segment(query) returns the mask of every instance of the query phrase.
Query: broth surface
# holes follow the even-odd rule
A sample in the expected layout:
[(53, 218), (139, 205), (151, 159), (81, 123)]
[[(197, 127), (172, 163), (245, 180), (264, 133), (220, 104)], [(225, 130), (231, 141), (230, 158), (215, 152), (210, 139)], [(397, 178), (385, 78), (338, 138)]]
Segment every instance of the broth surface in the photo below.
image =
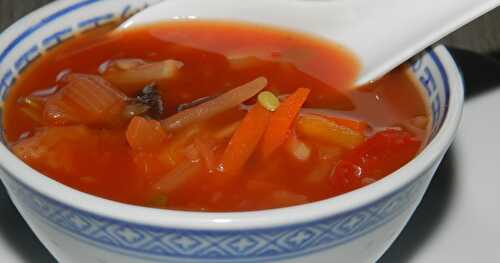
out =
[[(366, 173), (372, 177), (363, 178), (357, 186), (347, 185), (340, 190), (331, 175), (340, 173), (342, 160), (353, 160), (353, 152), (364, 152), (360, 148), (351, 149), (330, 145), (292, 130), (290, 136), (295, 136), (310, 150), (306, 160), (299, 160), (288, 150), (289, 140), (268, 158), (264, 160), (254, 153), (243, 169), (230, 183), (220, 184), (217, 176), (222, 172), (207, 169), (208, 165), (202, 159), (203, 168), (166, 193), (153, 187), (184, 163), (185, 153), (192, 145), (209, 144), (211, 153), (217, 162), (222, 158), (230, 137), (218, 141), (213, 138), (220, 130), (242, 120), (257, 99), (252, 99), (205, 122), (181, 130), (169, 132), (165, 145), (153, 150), (139, 151), (131, 148), (126, 136), (129, 119), (115, 121), (111, 124), (93, 124), (67, 123), (56, 125), (44, 116), (45, 100), (66, 87), (65, 77), (73, 73), (100, 75), (109, 64), (120, 59), (137, 59), (153, 62), (169, 59), (182, 62), (182, 66), (174, 77), (152, 82), (162, 97), (165, 110), (160, 117), (165, 118), (176, 113), (180, 105), (211, 96), (217, 96), (263, 75), (268, 81), (266, 89), (277, 95), (282, 102), (299, 88), (306, 88), (311, 91), (300, 115), (334, 116), (368, 124), (363, 133), (367, 141), (381, 131), (394, 130), (410, 133), (419, 150), (428, 133), (428, 107), (403, 65), (378, 81), (356, 90), (352, 87), (360, 68), (354, 56), (339, 46), (307, 35), (261, 26), (217, 21), (164, 22), (117, 35), (108, 34), (117, 24), (111, 24), (78, 35), (49, 51), (27, 68), (10, 91), (6, 100), (4, 117), (5, 137), (17, 155), (38, 171), (66, 185), (84, 192), (124, 203), (170, 209), (201, 211), (247, 211), (290, 206), (329, 198), (366, 185), (385, 176), (408, 161), (396, 158), (373, 143), (364, 153), (368, 156), (377, 149), (377, 157), (388, 161)], [(129, 98), (134, 98), (144, 85), (114, 86), (123, 90)], [(416, 153), (401, 147), (396, 149), (412, 158)], [(165, 152), (173, 152), (176, 160), (165, 160)], [(34, 97), (38, 100), (34, 107), (25, 99)], [(386, 140), (398, 140), (389, 134)]]

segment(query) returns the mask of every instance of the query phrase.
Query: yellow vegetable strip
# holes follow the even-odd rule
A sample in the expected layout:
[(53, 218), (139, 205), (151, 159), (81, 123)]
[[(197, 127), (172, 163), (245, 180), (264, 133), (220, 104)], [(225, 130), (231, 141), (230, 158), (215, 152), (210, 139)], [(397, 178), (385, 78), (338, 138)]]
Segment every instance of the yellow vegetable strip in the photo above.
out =
[(340, 146), (345, 148), (352, 149), (361, 144), (364, 140), (363, 134), (347, 127), (340, 125), (335, 122), (316, 115), (305, 115), (300, 117), (297, 123), (296, 130), (298, 134), (307, 137), (326, 143)]

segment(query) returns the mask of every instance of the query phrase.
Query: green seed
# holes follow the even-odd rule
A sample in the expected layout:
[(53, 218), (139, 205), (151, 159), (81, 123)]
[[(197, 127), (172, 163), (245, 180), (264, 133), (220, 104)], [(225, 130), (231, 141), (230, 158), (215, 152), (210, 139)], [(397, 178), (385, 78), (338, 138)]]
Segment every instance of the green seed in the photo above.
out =
[(266, 109), (273, 112), (277, 110), (277, 109), (280, 105), (280, 101), (279, 100), (273, 93), (268, 91), (263, 91), (265, 92), (261, 92), (258, 96), (258, 102)]

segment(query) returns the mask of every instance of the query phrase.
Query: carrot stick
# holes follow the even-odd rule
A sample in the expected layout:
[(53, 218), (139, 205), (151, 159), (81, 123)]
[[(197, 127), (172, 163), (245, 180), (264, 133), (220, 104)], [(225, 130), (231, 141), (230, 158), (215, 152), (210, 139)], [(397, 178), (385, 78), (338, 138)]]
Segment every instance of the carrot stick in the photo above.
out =
[(254, 152), (258, 144), (268, 125), (272, 113), (270, 112), (257, 103), (247, 114), (231, 139), (224, 153), (221, 164), (221, 168), (224, 175), (231, 176), (240, 171)]
[(274, 114), (272, 114), (269, 125), (264, 135), (262, 144), (261, 145), (261, 153), (263, 158), (267, 158), (283, 144), (284, 144), (287, 138), (287, 134), (291, 127), (301, 108), (307, 99), (307, 98), (311, 90), (304, 88), (299, 88), (283, 102)]

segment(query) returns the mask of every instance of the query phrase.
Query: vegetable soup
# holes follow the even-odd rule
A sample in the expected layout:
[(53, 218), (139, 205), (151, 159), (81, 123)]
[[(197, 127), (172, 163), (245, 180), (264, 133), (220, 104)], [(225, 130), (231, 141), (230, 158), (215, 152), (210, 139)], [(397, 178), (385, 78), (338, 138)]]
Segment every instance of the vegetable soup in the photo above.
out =
[(353, 87), (359, 68), (355, 55), (333, 43), (304, 34), (260, 25), (201, 20), (162, 23), (118, 33), (111, 31), (119, 24), (113, 23), (83, 33), (46, 52), (23, 72), (9, 93), (5, 103), (4, 120), (4, 136), (14, 153), (29, 165), (45, 175), (72, 188), (107, 199), (136, 205), (166, 209), (219, 212), (260, 210), (298, 205), (334, 197), (376, 182), (398, 169), (415, 157), (427, 141), (429, 127), (428, 106), (404, 65), (380, 79), (363, 87)]

